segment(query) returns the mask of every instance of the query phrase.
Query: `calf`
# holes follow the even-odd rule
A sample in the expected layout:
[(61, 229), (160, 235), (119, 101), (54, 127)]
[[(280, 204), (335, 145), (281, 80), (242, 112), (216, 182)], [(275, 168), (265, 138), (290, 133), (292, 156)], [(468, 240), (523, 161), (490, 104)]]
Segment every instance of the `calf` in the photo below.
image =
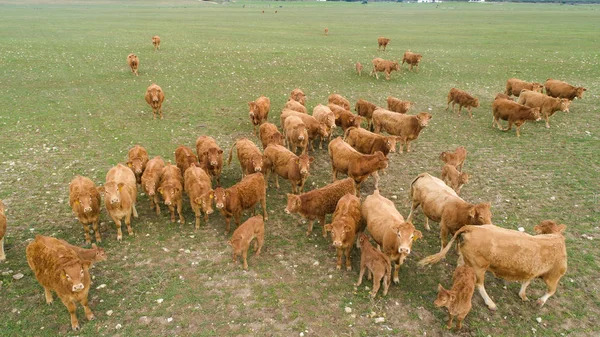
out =
[(557, 111), (569, 112), (569, 107), (571, 103), (570, 99), (564, 98), (556, 98), (552, 97), (533, 91), (527, 90), (523, 90), (517, 102), (531, 108), (540, 108), (540, 113), (544, 116), (546, 123), (546, 128), (550, 128), (549, 121), (549, 117), (553, 115)]
[(182, 206), (183, 178), (180, 169), (176, 166), (169, 163), (162, 169), (162, 175), (158, 191), (161, 195), (164, 201), (164, 204), (168, 206), (171, 216), (171, 222), (175, 222), (175, 206), (179, 215), (179, 221), (181, 224), (185, 224), (185, 220), (182, 214)]
[(391, 135), (395, 135), (400, 143), (399, 152), (403, 154), (404, 145), (406, 145), (406, 151), (410, 153), (410, 142), (417, 139), (421, 131), (427, 126), (429, 121), (432, 117), (430, 113), (422, 112), (416, 115), (410, 115), (400, 114), (379, 108), (373, 112), (374, 133), (379, 133), (384, 130)]
[(382, 295), (386, 296), (391, 282), (391, 263), (389, 257), (372, 246), (367, 235), (361, 234), (359, 239), (361, 250), (361, 254), (360, 271), (358, 281), (355, 285), (360, 286), (363, 279), (364, 273), (368, 268), (368, 279), (372, 274), (373, 280), (373, 285), (371, 293), (371, 298), (375, 298), (380, 287), (381, 278), (383, 280), (384, 290)]
[(229, 188), (225, 189), (221, 187), (217, 187), (214, 191), (214, 198), (216, 207), (226, 219), (226, 229), (225, 234), (228, 234), (230, 230), (230, 221), (232, 216), (237, 225), (240, 226), (240, 218), (244, 210), (251, 209), (254, 216), (255, 212), (255, 207), (260, 201), (263, 212), (263, 218), (266, 222), (268, 218), (266, 207), (266, 189), (264, 176), (260, 173), (254, 173), (243, 177), (241, 181)]
[(4, 240), (6, 233), (7, 225), (7, 221), (5, 212), (5, 208), (3, 203), (1, 199), (0, 201), (0, 261), (2, 261), (6, 260), (6, 257), (4, 249)]
[(138, 74), (139, 58), (134, 54), (132, 53), (128, 55), (127, 60), (129, 67), (130, 65), (131, 70), (134, 75), (138, 76)]
[(162, 120), (163, 119), (162, 104), (164, 100), (165, 96), (163, 91), (161, 87), (154, 83), (148, 87), (146, 92), (145, 97), (146, 102), (150, 105), (153, 111), (153, 118), (156, 119), (157, 112)]
[(131, 148), (128, 152), (128, 157), (127, 166), (132, 170), (135, 175), (136, 181), (137, 184), (141, 184), (141, 177), (146, 167), (147, 163), (149, 159), (148, 154), (145, 148), (139, 145), (135, 145), (135, 146)]
[(308, 137), (308, 143), (309, 149), (314, 151), (314, 147), (313, 143), (316, 138), (319, 137), (321, 141), (320, 140), (321, 145), (324, 138), (329, 138), (328, 128), (326, 124), (318, 121), (315, 117), (310, 115), (291, 110), (286, 110), (284, 109), (280, 117), (283, 122), (287, 117), (292, 116), (296, 116), (300, 118), (304, 124), (306, 128)]
[(378, 72), (385, 72), (386, 76), (386, 80), (391, 80), (391, 71), (400, 71), (400, 64), (396, 61), (392, 61), (386, 60), (379, 58), (374, 58), (372, 61), (373, 68), (371, 72), (371, 76), (375, 75), (378, 80)]
[(341, 127), (343, 131), (352, 126), (356, 127), (360, 127), (362, 121), (362, 117), (352, 114), (352, 112), (334, 103), (327, 104), (334, 114), (336, 125)]
[(466, 173), (458, 171), (456, 167), (452, 165), (445, 164), (442, 169), (441, 174), (441, 178), (446, 184), (455, 191), (458, 196), (461, 189), (464, 184), (468, 183), (470, 176)]
[(306, 96), (302, 90), (298, 88), (295, 89), (290, 92), (290, 98), (296, 101), (305, 106), (306, 102)]
[(117, 228), (117, 240), (122, 241), (121, 221), (124, 217), (129, 236), (134, 234), (131, 224), (131, 215), (137, 218), (138, 214), (135, 205), (137, 194), (136, 182), (134, 173), (127, 167), (121, 164), (116, 165), (107, 172), (105, 185), (97, 188), (100, 193), (104, 193), (105, 206), (110, 216), (113, 220)]
[[(318, 104), (313, 110), (313, 115), (320, 123), (324, 123), (327, 128), (328, 137), (327, 141), (330, 141), (334, 128), (336, 128), (336, 120), (335, 115), (331, 109), (327, 106), (321, 105), (323, 104)], [(323, 139), (321, 136), (319, 144), (319, 149), (322, 149)]]
[(198, 165), (198, 157), (194, 154), (193, 150), (186, 146), (180, 144), (177, 148), (175, 152), (175, 158), (176, 164), (182, 174), (191, 166), (195, 166)]
[(460, 89), (455, 88), (451, 88), (448, 94), (447, 99), (448, 103), (447, 105), (446, 112), (449, 108), (451, 102), (452, 104), (452, 111), (455, 112), (455, 104), (458, 104), (459, 108), (458, 109), (458, 114), (459, 118), (463, 107), (467, 107), (470, 118), (472, 118), (471, 108), (475, 108), (479, 107), (479, 100), (468, 93)]
[(453, 276), (453, 285), (451, 290), (447, 290), (440, 284), (438, 284), (438, 294), (434, 304), (437, 307), (447, 307), (449, 316), (446, 328), (451, 330), (454, 317), (457, 317), (456, 331), (462, 328), (462, 322), (470, 311), (472, 306), (472, 297), (475, 287), (476, 278), (473, 268), (466, 266), (458, 266), (455, 270)]
[(261, 96), (254, 101), (248, 102), (249, 110), (249, 116), (253, 125), (254, 134), (257, 135), (257, 126), (260, 126), (263, 122), (268, 120), (268, 114), (270, 110), (270, 102), (269, 97)]
[(340, 270), (342, 266), (342, 255), (345, 255), (346, 263), (346, 270), (351, 272), (352, 266), (350, 256), (351, 250), (356, 238), (357, 233), (362, 230), (359, 225), (361, 219), (360, 208), (360, 199), (354, 195), (350, 194), (345, 194), (338, 202), (330, 224), (324, 226), (325, 230), (331, 232), (332, 244), (336, 248), (337, 258), (336, 269)]
[(307, 114), (308, 113), (306, 107), (300, 103), (290, 98), (286, 104), (285, 103), (284, 109), (287, 109), (299, 112), (305, 114)]
[(220, 184), (220, 178), (222, 170), (223, 164), (223, 151), (217, 144), (214, 138), (207, 136), (199, 136), (196, 141), (196, 152), (198, 156), (201, 167), (208, 173), (211, 178), (216, 178), (217, 184)]
[(195, 214), (195, 228), (196, 230), (200, 228), (200, 216), (202, 211), (205, 215), (204, 217), (205, 223), (208, 222), (208, 215), (213, 214), (212, 203), (214, 196), (212, 189), (212, 183), (211, 179), (208, 175), (202, 168), (195, 166), (191, 166), (185, 171), (184, 178), (184, 189), (189, 197), (190, 205)]
[(360, 153), (367, 154), (374, 154), (375, 152), (380, 151), (386, 156), (391, 152), (395, 152), (397, 137), (393, 136), (384, 136), (370, 132), (361, 128), (351, 127), (346, 130), (344, 137), (344, 141), (346, 142)]
[[(508, 131), (512, 129), (512, 125), (516, 124), (516, 135), (520, 137), (520, 127), (527, 121), (539, 121), (541, 118), (539, 107), (531, 108), (509, 100), (503, 99), (499, 99), (492, 102), (493, 117), (492, 128), (496, 124), (501, 131)], [(506, 120), (508, 121), (508, 127), (504, 130), (499, 123), (499, 119)]]
[(324, 31), (326, 36), (328, 35), (329, 29), (326, 27)]
[(302, 192), (306, 180), (309, 175), (310, 164), (314, 161), (314, 158), (304, 154), (297, 156), (283, 146), (273, 144), (268, 146), (264, 151), (265, 163), (266, 180), (268, 184), (270, 174), (275, 171), (276, 187), (279, 188), (278, 178), (279, 176), (290, 181), (292, 188), (292, 193)]
[(292, 150), (292, 152), (296, 153), (297, 149), (300, 148), (302, 153), (306, 153), (308, 148), (308, 133), (305, 125), (300, 117), (291, 115), (285, 119), (285, 123), (283, 128), (287, 143), (288, 148)]
[(406, 62), (410, 66), (409, 70), (412, 70), (414, 65), (416, 67), (416, 71), (418, 72), (419, 66), (419, 64), (422, 58), (422, 54), (413, 53), (409, 51), (406, 51), (403, 56), (402, 65)]
[(316, 218), (323, 227), (323, 237), (326, 237), (325, 222), (325, 218), (326, 214), (332, 214), (335, 210), (338, 201), (347, 193), (356, 194), (356, 191), (353, 179), (348, 178), (299, 195), (287, 194), (287, 205), (285, 209), (286, 214), (298, 213), (304, 218), (308, 220), (308, 227), (307, 236), (312, 233), (313, 226), (313, 222)]
[(362, 76), (362, 71), (363, 67), (361, 63), (359, 62), (358, 61), (355, 65), (355, 67), (356, 71), (359, 76)]
[(159, 197), (156, 193), (162, 176), (162, 171), (164, 167), (164, 162), (162, 158), (157, 156), (150, 160), (149, 160), (147, 164), (141, 179), (141, 184), (143, 189), (150, 199), (150, 203), (151, 209), (155, 210), (156, 214), (160, 215)]
[(69, 186), (69, 204), (82, 225), (84, 229), (85, 239), (86, 244), (91, 244), (91, 238), (89, 232), (89, 225), (92, 224), (95, 236), (97, 242), (101, 242), (101, 236), (98, 227), (100, 214), (101, 198), (96, 186), (93, 181), (86, 177), (76, 176), (71, 182)]
[(390, 39), (388, 38), (383, 37), (379, 37), (378, 40), (378, 52), (383, 46), (383, 50), (384, 52), (386, 48), (390, 41)]
[(284, 138), (282, 134), (278, 130), (276, 125), (267, 122), (262, 124), (259, 129), (259, 136), (264, 151), (269, 144), (284, 145)]
[(551, 79), (547, 79), (544, 85), (547, 95), (552, 97), (559, 98), (566, 98), (570, 100), (577, 98), (582, 99), (584, 92), (588, 90), (583, 87), (576, 87), (571, 85), (566, 82)]
[(330, 94), (328, 97), (328, 103), (331, 104), (335, 104), (340, 106), (347, 110), (350, 110), (350, 104), (348, 100), (342, 96), (334, 93), (335, 94)]
[(57, 243), (64, 245), (67, 248), (71, 249), (78, 255), (81, 260), (90, 261), (90, 266), (94, 263), (104, 261), (108, 258), (105, 251), (103, 248), (99, 248), (96, 244), (92, 244), (92, 249), (87, 249), (77, 246), (69, 244), (68, 242), (64, 240), (51, 237), (38, 235), (36, 239), (48, 246), (57, 245)]
[(230, 150), (227, 164), (230, 165), (232, 158), (234, 148), (238, 149), (237, 150), (237, 154), (238, 160), (240, 164), (242, 172), (242, 177), (246, 176), (246, 175), (262, 171), (263, 163), (263, 156), (259, 149), (253, 142), (246, 138), (240, 138), (233, 144)]
[(459, 171), (462, 171), (462, 168), (467, 155), (467, 150), (462, 146), (458, 146), (454, 152), (447, 151), (440, 153), (440, 159), (446, 164), (455, 166)]
[(401, 100), (397, 98), (390, 96), (387, 97), (387, 102), (388, 110), (404, 114), (408, 112), (408, 111), (414, 104), (413, 102)]
[(241, 255), (243, 262), (243, 269), (248, 271), (247, 254), (251, 241), (255, 239), (254, 244), (255, 256), (259, 256), (264, 242), (264, 237), (265, 231), (263, 219), (261, 215), (255, 215), (247, 220), (234, 231), (231, 238), (227, 243), (232, 247), (233, 253), (233, 261), (236, 265), (238, 263), (237, 257)]
[(506, 87), (504, 94), (508, 96), (509, 99), (511, 95), (518, 96), (522, 93), (520, 92), (525, 89), (535, 91), (541, 93), (543, 89), (543, 84), (536, 82), (528, 82), (515, 78), (511, 78), (507, 80)]
[(372, 114), (375, 109), (377, 109), (377, 106), (367, 101), (360, 99), (356, 102), (355, 109), (356, 113), (367, 120), (367, 129), (371, 131), (373, 130), (372, 118)]
[(160, 44), (161, 40), (159, 36), (153, 36), (152, 39), (152, 43), (154, 47), (154, 50), (160, 49)]

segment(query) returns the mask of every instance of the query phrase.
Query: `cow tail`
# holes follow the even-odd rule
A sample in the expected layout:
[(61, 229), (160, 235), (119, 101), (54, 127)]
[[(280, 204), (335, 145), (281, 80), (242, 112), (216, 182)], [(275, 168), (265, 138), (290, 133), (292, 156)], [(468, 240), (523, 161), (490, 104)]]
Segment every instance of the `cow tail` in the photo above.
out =
[(230, 165), (232, 158), (233, 149), (236, 147), (237, 142), (236, 140), (232, 146), (229, 152), (228, 160), (227, 162), (227, 166), (231, 166)]
[(452, 238), (444, 248), (438, 253), (427, 257), (418, 262), (419, 266), (424, 266), (435, 263), (439, 262), (440, 260), (444, 258), (453, 245), (454, 242), (458, 236), (465, 232), (470, 230), (470, 226), (466, 225), (468, 226), (464, 226), (457, 231)]

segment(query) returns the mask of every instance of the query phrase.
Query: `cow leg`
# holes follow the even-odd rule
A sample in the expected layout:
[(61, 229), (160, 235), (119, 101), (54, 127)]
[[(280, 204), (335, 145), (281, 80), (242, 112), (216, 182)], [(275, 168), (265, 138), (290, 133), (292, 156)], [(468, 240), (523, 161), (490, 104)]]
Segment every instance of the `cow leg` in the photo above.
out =
[(153, 119), (156, 119), (156, 113), (157, 113), (156, 109), (153, 108)]
[(158, 110), (159, 112), (160, 118), (162, 121), (163, 117), (162, 106), (163, 105), (159, 106)]
[(513, 125), (512, 121), (508, 120), (508, 126), (507, 128), (502, 130), (503, 131), (508, 131), (512, 129), (512, 125)]
[(446, 327), (447, 329), (451, 329), (452, 328), (453, 318), (453, 314), (452, 316), (449, 312), (448, 317), (449, 315)]
[(441, 222), (440, 223), (440, 232), (441, 246), (441, 250), (445, 249), (444, 248), (447, 244), (448, 228), (443, 221)]
[(51, 304), (53, 302), (53, 298), (52, 291), (49, 289), (45, 287), (44, 288), (45, 299), (47, 304)]
[(137, 210), (134, 202), (132, 205), (133, 216), (136, 218), (138, 218), (138, 215)]
[(247, 257), (247, 251), (249, 250), (245, 249), (242, 252), (243, 265), (243, 269), (246, 270), (248, 270)]
[(334, 165), (333, 164), (333, 160), (332, 163), (332, 182), (335, 182), (337, 179), (337, 170), (336, 170)]
[(319, 218), (319, 224), (321, 225), (322, 229), (322, 235), (325, 239), (327, 236), (327, 232), (325, 228), (325, 215), (323, 215), (323, 216)]
[(408, 139), (406, 142), (406, 151), (407, 153), (411, 151), (410, 148), (410, 142)]
[(355, 286), (360, 286), (362, 282), (364, 274), (366, 267), (363, 265), (362, 264), (360, 268), (359, 277), (357, 283), (356, 282)]
[(255, 252), (255, 256), (259, 256), (261, 252), (262, 247), (264, 243), (264, 232), (262, 235), (258, 235), (256, 238), (257, 245)]
[(461, 111), (463, 106), (460, 104), (458, 106), (458, 115), (460, 118), (461, 114)]
[(549, 121), (549, 117), (548, 113), (545, 113), (544, 115), (546, 123), (546, 128), (550, 128)]
[(77, 331), (80, 329), (79, 323), (77, 318), (76, 315), (76, 304), (69, 300), (60, 298), (61, 299), (63, 303), (67, 308), (69, 312), (71, 318), (71, 322), (72, 330)]
[(225, 234), (227, 235), (229, 233), (230, 229), (230, 224), (231, 218), (230, 216), (226, 216), (225, 221), (226, 219), (226, 227)]
[(311, 219), (309, 220), (308, 221), (308, 229), (306, 235), (308, 236), (312, 233), (313, 227), (313, 220)]
[(82, 225), (84, 229), (85, 241), (87, 245), (91, 244), (91, 238), (89, 232), (89, 225), (87, 224), (82, 224)]
[(99, 221), (98, 219), (93, 223), (94, 235), (95, 233), (96, 242), (100, 242), (102, 241), (100, 233), (98, 228), (99, 226)]
[(177, 211), (179, 215), (180, 221), (180, 223), (185, 224), (185, 220), (182, 213), (182, 200), (179, 200), (177, 204)]
[(198, 209), (199, 210), (194, 210), (195, 216), (195, 228), (197, 231), (200, 227), (200, 210)]
[(115, 223), (117, 230), (117, 240), (119, 241), (123, 240), (122, 239), (121, 223), (120, 219), (115, 218), (117, 217), (112, 217), (112, 218)]
[(276, 188), (279, 189), (280, 187), (278, 180), (278, 176), (280, 175), (276, 174), (275, 176), (276, 184)]
[(172, 205), (168, 205), (169, 210), (171, 215), (171, 222), (175, 222), (175, 207)]
[(352, 245), (350, 244), (345, 250), (345, 254), (346, 270), (351, 272), (352, 268), (351, 260), (350, 256)]
[(263, 219), (264, 221), (268, 220), (268, 217), (266, 205), (266, 192), (265, 194), (261, 200), (261, 207), (263, 211)]
[(336, 248), (337, 257), (336, 268), (337, 270), (341, 270), (342, 262), (342, 256), (344, 252), (341, 248)]
[(156, 214), (159, 215), (161, 214), (159, 202), (159, 198), (157, 194), (156, 196), (155, 194), (154, 199), (156, 210)]
[(125, 222), (128, 232), (129, 236), (132, 236), (134, 233), (131, 226), (131, 213), (125, 216)]
[(467, 108), (470, 118), (471, 120), (473, 117), (471, 110), (471, 107), (469, 107)]
[(457, 322), (455, 330), (456, 331), (460, 330), (462, 327), (462, 322), (465, 316), (457, 316)]
[(400, 265), (399, 261), (396, 261), (393, 276), (393, 281), (395, 284), (399, 284), (399, 273)]
[(390, 71), (386, 71), (386, 80), (390, 80), (391, 78), (391, 73)]
[(556, 291), (559, 280), (562, 275), (558, 276), (550, 275), (552, 276), (547, 276), (543, 278), (543, 279), (546, 284), (547, 288), (548, 288), (546, 293), (536, 301), (541, 306), (543, 306), (549, 297), (551, 297)]
[(516, 127), (516, 133), (517, 137), (520, 137), (520, 128), (522, 124), (520, 123), (515, 123)]
[(526, 289), (530, 283), (531, 281), (532, 280), (527, 280), (523, 282), (522, 282), (520, 291), (519, 292), (519, 297), (524, 301), (529, 301), (529, 300), (526, 295)]
[(87, 295), (81, 299), (80, 302), (84, 309), (85, 314), (87, 319), (90, 320), (94, 320), (95, 318), (95, 317), (88, 305), (88, 300)]
[[(449, 111), (448, 110), (450, 106), (450, 104), (452, 101), (450, 98), (447, 103), (447, 109), (446, 107), (445, 111)], [(454, 113), (454, 110), (453, 111)]]
[(480, 295), (483, 299), (488, 308), (495, 311), (497, 308), (495, 304), (491, 298), (490, 298), (485, 289), (484, 285), (485, 269), (477, 269), (475, 270), (476, 278), (476, 286)]
[(378, 291), (380, 287), (381, 279), (383, 275), (380, 273), (373, 273), (373, 288), (371, 293), (371, 297), (373, 298), (376, 297)]
[(376, 186), (374, 186), (377, 191), (378, 187), (378, 184), (380, 179), (379, 175), (377, 171), (376, 171), (372, 173), (373, 179), (374, 177), (375, 185)]

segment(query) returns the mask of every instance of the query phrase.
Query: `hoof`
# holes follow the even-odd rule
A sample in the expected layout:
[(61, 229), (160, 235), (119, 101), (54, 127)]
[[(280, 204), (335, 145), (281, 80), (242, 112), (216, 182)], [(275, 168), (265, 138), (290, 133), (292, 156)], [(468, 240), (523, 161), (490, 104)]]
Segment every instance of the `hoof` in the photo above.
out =
[(78, 325), (73, 325), (72, 328), (73, 331), (78, 331), (80, 330), (80, 326)]
[(352, 271), (352, 267), (351, 266), (347, 266), (349, 267), (346, 267), (347, 272), (348, 271)]
[(341, 270), (341, 265), (337, 265), (336, 268), (337, 270)]

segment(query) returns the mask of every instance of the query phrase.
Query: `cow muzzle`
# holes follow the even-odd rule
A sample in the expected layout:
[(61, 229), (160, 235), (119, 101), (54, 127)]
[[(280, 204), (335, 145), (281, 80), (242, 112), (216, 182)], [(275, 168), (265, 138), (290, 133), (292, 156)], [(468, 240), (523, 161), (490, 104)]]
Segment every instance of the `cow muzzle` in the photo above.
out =
[(409, 249), (411, 248), (403, 247), (399, 247), (398, 249), (398, 253), (402, 254), (409, 255), (411, 250)]
[(255, 167), (254, 171), (255, 169), (255, 172), (261, 172), (262, 171), (261, 167)]
[(84, 213), (91, 213), (92, 211), (92, 207), (85, 207), (84, 209)]
[(110, 202), (112, 203), (110, 204), (116, 204), (120, 202), (120, 198), (111, 198)]
[(298, 140), (303, 141), (304, 140), (304, 136), (300, 136), (299, 135)]
[(342, 242), (340, 241), (333, 241), (333, 246), (337, 248), (338, 248), (342, 246)]
[(218, 165), (217, 161), (211, 161), (210, 164), (211, 166), (216, 167)]
[(224, 204), (222, 203), (217, 203), (216, 206), (217, 209), (222, 209), (224, 206)]
[(170, 200), (167, 200), (163, 203), (166, 203), (164, 204), (170, 206), (172, 203)]
[(286, 208), (284, 211), (286, 214), (290, 214), (290, 211)]
[(75, 292), (79, 292), (83, 290), (84, 288), (84, 284), (82, 283), (78, 283), (80, 284), (74, 284), (72, 287), (72, 291)]
[(309, 174), (308, 170), (300, 170), (300, 174), (303, 176), (307, 176)]
[(211, 209), (212, 210), (207, 210), (206, 213), (208, 215), (213, 214), (214, 211)]

